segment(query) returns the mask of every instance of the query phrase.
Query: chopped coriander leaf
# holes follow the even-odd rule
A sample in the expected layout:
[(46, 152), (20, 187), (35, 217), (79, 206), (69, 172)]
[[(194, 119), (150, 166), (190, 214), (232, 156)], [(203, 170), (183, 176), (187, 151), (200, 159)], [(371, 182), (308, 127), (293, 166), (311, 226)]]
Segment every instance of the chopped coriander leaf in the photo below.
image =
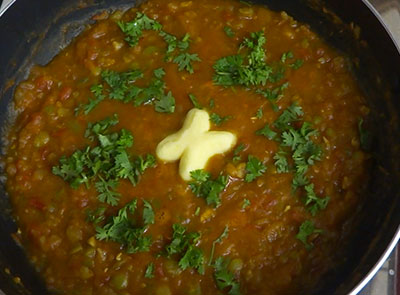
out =
[(122, 32), (126, 35), (125, 39), (130, 46), (136, 46), (142, 36), (144, 30), (148, 30), (161, 31), (162, 25), (158, 22), (150, 18), (146, 15), (140, 12), (137, 12), (136, 17), (133, 21), (129, 22), (118, 21), (118, 25)]
[(274, 164), (276, 168), (278, 173), (288, 173), (289, 171), (289, 164), (287, 158), (286, 159), (287, 154), (286, 152), (280, 149), (274, 156), (273, 159), (275, 160)]
[(270, 88), (264, 89), (258, 89), (257, 88), (256, 93), (263, 95), (266, 99), (270, 101), (271, 103), (276, 102), (283, 96), (283, 90), (287, 89), (289, 86), (289, 82), (286, 82), (281, 85), (273, 89), (268, 89)]
[(151, 237), (144, 235), (146, 227), (137, 227), (131, 217), (134, 215), (137, 208), (137, 200), (135, 199), (127, 204), (118, 211), (117, 215), (112, 217), (111, 220), (102, 227), (98, 226), (96, 228), (96, 238), (99, 240), (112, 241), (121, 244), (126, 249), (127, 253), (148, 252), (151, 245)]
[(214, 267), (215, 269), (214, 276), (217, 286), (220, 290), (229, 289), (228, 294), (231, 295), (239, 295), (241, 294), (240, 290), (240, 286), (238, 282), (237, 282), (233, 273), (228, 270), (228, 267), (229, 261), (225, 259), (222, 257), (218, 257), (215, 262)]
[(219, 126), (225, 122), (232, 118), (232, 116), (228, 116), (222, 117), (219, 115), (215, 113), (212, 113), (210, 116), (210, 121), (217, 126)]
[(155, 109), (157, 112), (168, 113), (173, 113), (175, 110), (175, 100), (170, 90), (165, 96), (164, 92), (160, 97), (155, 100)]
[(190, 42), (191, 42), (190, 38), (190, 34), (186, 33), (182, 38), (180, 41), (178, 41), (177, 47), (182, 51), (188, 50), (189, 48)]
[(95, 139), (95, 135), (97, 135), (101, 134), (105, 132), (111, 127), (117, 125), (119, 122), (118, 116), (119, 115), (115, 114), (111, 117), (107, 117), (107, 118), (102, 120), (95, 123), (89, 123), (85, 132), (85, 137), (90, 139), (92, 141), (96, 140)]
[(212, 109), (215, 107), (215, 103), (214, 99), (210, 99), (209, 104), (209, 108)]
[(296, 70), (300, 68), (304, 63), (304, 60), (302, 59), (296, 59), (294, 63), (289, 65), (292, 68)]
[(114, 206), (118, 204), (120, 194), (115, 191), (119, 183), (120, 179), (129, 179), (134, 186), (139, 180), (140, 175), (148, 168), (155, 166), (155, 160), (154, 156), (148, 155), (144, 158), (140, 156), (135, 157), (132, 161), (126, 150), (133, 145), (133, 135), (128, 131), (123, 129), (119, 132), (109, 133), (108, 128), (118, 123), (118, 119), (114, 116), (90, 125), (85, 132), (85, 136), (92, 140), (97, 139), (99, 145), (92, 147), (89, 146), (84, 149), (75, 151), (70, 157), (61, 157), (59, 161), (59, 166), (54, 166), (52, 169), (53, 174), (59, 176), (69, 183), (75, 189), (84, 183), (88, 188), (93, 182), (98, 193), (98, 198), (101, 202), (105, 202)]
[(229, 37), (231, 38), (235, 36), (235, 34), (232, 29), (231, 27), (227, 26), (225, 26), (224, 29), (225, 34)]
[(212, 205), (217, 208), (221, 203), (220, 195), (223, 191), (228, 183), (228, 177), (221, 175), (214, 180), (211, 179), (211, 174), (200, 169), (191, 172), (191, 176), (194, 181), (190, 182), (189, 185), (192, 191), (196, 196), (201, 197), (205, 199), (208, 205)]
[(203, 275), (205, 273), (204, 264), (205, 260), (203, 252), (201, 249), (192, 245), (189, 245), (183, 257), (179, 260), (179, 264), (180, 268), (184, 270), (190, 267), (196, 269), (199, 273)]
[(104, 207), (98, 207), (97, 209), (93, 210), (87, 210), (87, 216), (86, 221), (91, 223), (98, 224), (105, 220), (105, 218), (104, 214), (106, 210), (106, 208)]
[(277, 135), (277, 133), (270, 129), (270, 128), (267, 123), (263, 128), (256, 131), (256, 135), (262, 135), (266, 137), (270, 140), (272, 140), (276, 139)]
[(299, 117), (303, 116), (303, 111), (301, 107), (296, 104), (298, 103), (294, 103), (285, 110), (283, 112), (274, 123), (274, 127), (275, 127), (283, 131), (284, 130), (288, 129), (290, 124), (299, 120)]
[(148, 264), (146, 268), (144, 277), (147, 278), (154, 278), (154, 262), (153, 264), (152, 262)]
[(369, 151), (371, 146), (371, 139), (370, 132), (363, 128), (363, 119), (359, 119), (358, 125), (358, 129), (360, 138), (360, 144), (361, 148), (365, 151)]
[(240, 154), (246, 147), (246, 145), (242, 143), (238, 145), (234, 150), (234, 155), (236, 156)]
[(171, 34), (167, 33), (163, 31), (160, 31), (159, 34), (164, 40), (167, 44), (166, 58), (168, 62), (169, 61), (171, 57), (170, 55), (174, 52), (177, 47), (177, 43), (178, 43), (177, 37)]
[(168, 256), (172, 255), (177, 254), (183, 255), (179, 262), (179, 266), (184, 270), (190, 267), (196, 269), (200, 274), (204, 274), (204, 256), (201, 249), (195, 246), (198, 241), (200, 237), (200, 234), (196, 232), (190, 233), (186, 233), (185, 227), (179, 224), (173, 224), (173, 235), (172, 240), (170, 244), (166, 246), (166, 251)]
[(294, 55), (292, 51), (288, 51), (288, 52), (283, 53), (280, 60), (281, 60), (282, 63), (285, 63), (287, 59), (291, 59), (294, 58)]
[(308, 242), (308, 237), (313, 234), (316, 233), (322, 233), (323, 231), (319, 229), (316, 229), (313, 222), (309, 220), (307, 220), (303, 222), (299, 228), (299, 231), (296, 237), (298, 239), (304, 244), (307, 250), (309, 250), (313, 248), (313, 244)]
[(139, 106), (143, 104), (154, 103), (156, 112), (171, 113), (175, 111), (175, 100), (171, 92), (165, 93), (166, 84), (162, 79), (166, 72), (161, 68), (160, 68), (153, 71), (153, 78), (147, 87), (139, 87), (134, 84), (137, 79), (143, 78), (142, 72), (138, 70), (134, 70), (121, 73), (109, 70), (103, 71), (101, 75), (104, 84), (99, 84), (92, 87), (92, 91), (96, 99), (91, 100), (85, 105), (80, 105), (76, 110), (78, 113), (82, 109), (86, 115), (97, 106), (100, 102), (106, 98), (117, 100), (127, 103), (133, 102), (134, 106)]
[(145, 225), (154, 224), (155, 219), (155, 215), (153, 209), (151, 205), (148, 201), (144, 200), (143, 219)]
[(245, 48), (247, 52), (244, 55), (240, 54), (224, 57), (218, 60), (214, 65), (215, 74), (213, 79), (215, 84), (225, 86), (231, 86), (235, 85), (250, 86), (265, 85), (273, 71), (272, 67), (266, 63), (266, 55), (263, 47), (266, 41), (265, 37), (263, 32), (252, 32), (249, 38), (245, 38), (239, 47), (239, 51)]
[(304, 187), (306, 191), (306, 193), (305, 204), (309, 212), (314, 216), (318, 213), (317, 212), (326, 208), (330, 199), (329, 197), (321, 198), (317, 197), (317, 196), (314, 191), (314, 184), (309, 184)]
[(309, 182), (308, 178), (303, 174), (299, 174), (301, 173), (296, 172), (293, 178), (292, 185), (292, 191), (294, 192), (298, 189), (296, 188), (302, 187), (310, 183)]
[(198, 101), (195, 95), (191, 94), (189, 94), (189, 97), (191, 101), (195, 108), (200, 109), (202, 109), (202, 107), (200, 103)]
[(245, 209), (251, 205), (250, 199), (249, 201), (246, 197), (243, 201), (242, 207), (240, 208)]
[(174, 58), (173, 61), (175, 63), (178, 65), (178, 70), (180, 71), (185, 70), (191, 74), (195, 73), (194, 72), (192, 62), (199, 61), (201, 61), (197, 54), (192, 54), (185, 52), (186, 53), (181, 53)]
[(256, 118), (258, 119), (262, 119), (263, 115), (263, 110), (261, 106), (257, 111), (256, 114)]
[(222, 243), (223, 239), (227, 238), (227, 237), (229, 233), (229, 227), (227, 226), (225, 226), (224, 230), (220, 236), (214, 241), (213, 242), (210, 254), (209, 265), (212, 265), (213, 258), (214, 256), (215, 249), (217, 242), (218, 244)]
[(109, 94), (109, 98), (122, 101), (127, 101), (127, 91), (131, 91), (130, 84), (134, 82), (138, 79), (143, 78), (143, 73), (138, 70), (134, 70), (120, 73), (113, 71), (109, 70), (105, 70), (100, 74), (103, 80), (110, 88)]
[(251, 182), (262, 175), (266, 172), (267, 168), (261, 161), (252, 155), (248, 155), (248, 161), (246, 164), (246, 172), (245, 181), (247, 182)]
[(107, 97), (103, 94), (103, 85), (98, 84), (91, 86), (91, 91), (95, 97), (94, 99), (90, 98), (89, 97), (88, 103), (84, 104), (80, 104), (75, 110), (75, 115), (78, 115), (82, 110), (86, 116), (89, 112), (90, 112), (102, 101)]
[(195, 213), (194, 214), (195, 216), (199, 216), (201, 208), (199, 207), (197, 207)]
[(98, 197), (99, 201), (105, 203), (115, 206), (119, 203), (120, 193), (116, 192), (115, 191), (115, 190), (118, 185), (118, 181), (112, 180), (110, 180), (106, 181), (102, 179), (94, 184), (97, 192), (99, 193), (97, 197)]
[(156, 78), (161, 79), (165, 76), (165, 70), (162, 68), (158, 68), (154, 70), (153, 73)]
[(246, 148), (246, 145), (242, 143), (238, 145), (234, 150), (234, 154), (233, 161), (236, 162), (240, 161), (241, 159), (240, 153)]

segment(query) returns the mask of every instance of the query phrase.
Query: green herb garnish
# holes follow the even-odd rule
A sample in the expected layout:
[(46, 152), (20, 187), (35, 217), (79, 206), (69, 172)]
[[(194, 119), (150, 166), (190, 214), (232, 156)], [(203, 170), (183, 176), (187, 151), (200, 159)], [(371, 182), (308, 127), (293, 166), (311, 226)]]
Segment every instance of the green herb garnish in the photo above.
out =
[(323, 210), (326, 208), (330, 199), (329, 197), (321, 198), (317, 197), (317, 196), (314, 191), (314, 184), (309, 184), (304, 187), (306, 191), (306, 193), (305, 204), (309, 212), (314, 216), (316, 215), (318, 211)]
[(154, 278), (154, 263), (149, 263), (146, 268), (144, 277), (147, 278)]
[(220, 236), (214, 241), (213, 242), (210, 254), (209, 265), (212, 265), (212, 263), (214, 255), (216, 244), (218, 244), (222, 243), (223, 239), (227, 238), (227, 237), (229, 233), (229, 227), (227, 226), (225, 226), (224, 230)]
[(133, 21), (127, 22), (119, 21), (118, 24), (121, 30), (125, 35), (125, 39), (130, 46), (136, 46), (142, 36), (144, 30), (150, 30), (159, 31), (162, 29), (162, 25), (158, 22), (150, 18), (146, 15), (140, 12), (137, 12), (136, 17)]
[(280, 60), (283, 63), (285, 63), (287, 59), (291, 59), (294, 58), (294, 55), (292, 51), (288, 51), (288, 52), (283, 53)]
[(262, 119), (263, 115), (263, 110), (261, 106), (257, 111), (256, 114), (256, 118), (258, 119)]
[(192, 62), (197, 61), (201, 61), (197, 54), (192, 54), (185, 52), (183, 53), (181, 53), (174, 58), (173, 61), (175, 63), (178, 65), (178, 70), (180, 71), (185, 70), (191, 74), (195, 73), (194, 72)]
[(200, 103), (198, 101), (195, 95), (191, 94), (189, 94), (189, 98), (194, 106), (194, 107), (198, 109), (202, 109), (202, 107)]
[(287, 153), (281, 149), (274, 155), (273, 159), (275, 160), (274, 164), (276, 168), (278, 173), (288, 173), (289, 171), (289, 164), (287, 158)]
[(307, 220), (303, 222), (299, 228), (299, 231), (296, 237), (298, 239), (304, 244), (307, 250), (309, 250), (313, 248), (313, 244), (308, 242), (308, 237), (313, 234), (316, 233), (322, 233), (323, 231), (319, 229), (316, 229), (313, 222), (309, 220)]
[(136, 80), (144, 77), (140, 70), (135, 70), (121, 73), (109, 70), (103, 71), (101, 75), (103, 84), (94, 85), (91, 89), (95, 97), (94, 99), (89, 99), (89, 103), (79, 106), (76, 110), (77, 114), (82, 109), (86, 115), (97, 106), (100, 102), (106, 98), (121, 101), (125, 103), (133, 103), (136, 107), (145, 104), (154, 103), (156, 112), (173, 113), (175, 109), (175, 100), (171, 92), (165, 93), (166, 84), (162, 79), (165, 74), (164, 70), (160, 68), (153, 71), (154, 76), (147, 87), (140, 87), (135, 84)]
[(139, 176), (143, 174), (146, 169), (155, 166), (155, 158), (151, 155), (147, 155), (146, 157), (138, 156), (132, 159), (126, 150), (133, 145), (133, 137), (131, 133), (124, 129), (117, 133), (109, 133), (107, 129), (116, 124), (118, 119), (114, 116), (93, 124), (89, 124), (85, 134), (87, 138), (98, 141), (98, 145), (94, 147), (86, 147), (85, 149), (76, 151), (69, 157), (60, 157), (59, 166), (54, 166), (52, 170), (53, 174), (59, 176), (69, 183), (75, 189), (84, 183), (88, 188), (93, 182), (98, 193), (98, 199), (113, 206), (117, 205), (120, 195), (116, 190), (120, 179), (128, 179), (135, 186), (139, 180)]
[(259, 159), (252, 155), (248, 155), (248, 160), (246, 164), (246, 172), (245, 181), (247, 182), (251, 182), (262, 175), (266, 172), (267, 168)]
[(234, 154), (233, 161), (236, 162), (240, 161), (241, 159), (240, 153), (246, 148), (246, 145), (242, 143), (238, 145), (234, 150)]
[(265, 85), (273, 71), (272, 67), (266, 63), (266, 55), (263, 47), (266, 42), (266, 39), (263, 32), (254, 32), (256, 33), (251, 33), (250, 38), (245, 38), (241, 44), (239, 51), (244, 48), (247, 52), (243, 55), (240, 54), (224, 57), (218, 60), (214, 65), (215, 74), (213, 80), (217, 85), (228, 86), (240, 85), (247, 86)]
[(232, 116), (225, 116), (223, 117), (215, 113), (212, 113), (210, 116), (210, 121), (217, 126), (219, 126), (223, 124), (225, 122), (232, 118)]
[(190, 182), (189, 185), (192, 191), (196, 196), (200, 197), (205, 198), (207, 204), (212, 206), (217, 207), (221, 204), (220, 194), (222, 193), (226, 186), (228, 182), (228, 177), (221, 175), (216, 178), (217, 179), (211, 180), (211, 174), (200, 169), (200, 170), (191, 171), (190, 174), (194, 181)]
[(243, 201), (242, 207), (240, 208), (245, 209), (251, 205), (250, 199), (249, 201), (246, 197)]
[(267, 123), (263, 128), (256, 131), (257, 136), (258, 135), (262, 135), (266, 137), (270, 140), (274, 140), (277, 136), (277, 133), (272, 130), (271, 129)]
[(225, 26), (224, 29), (225, 34), (229, 37), (231, 38), (235, 36), (235, 34), (232, 29), (231, 27), (227, 26)]
[(294, 63), (289, 65), (292, 68), (296, 70), (300, 68), (304, 63), (304, 60), (302, 59), (296, 59)]
[(200, 274), (204, 274), (204, 256), (202, 250), (196, 246), (196, 244), (200, 238), (200, 234), (196, 232), (190, 233), (186, 233), (185, 227), (179, 224), (173, 224), (173, 235), (172, 240), (170, 244), (166, 246), (166, 252), (168, 256), (176, 254), (180, 254), (181, 258), (179, 261), (179, 266), (184, 270), (190, 267), (196, 269)]
[(99, 240), (112, 241), (121, 244), (129, 254), (140, 252), (145, 252), (149, 251), (152, 241), (151, 236), (145, 236), (144, 234), (147, 228), (146, 222), (144, 219), (144, 226), (141, 227), (137, 226), (132, 218), (137, 208), (137, 200), (135, 199), (127, 204), (118, 211), (117, 215), (112, 217), (111, 220), (102, 227), (98, 226), (96, 228), (96, 238)]
[(215, 262), (214, 267), (215, 269), (214, 276), (217, 286), (220, 290), (229, 289), (228, 294), (231, 295), (239, 295), (241, 294), (240, 290), (240, 286), (238, 282), (237, 282), (233, 273), (228, 270), (228, 266), (229, 262), (228, 260), (224, 259), (224, 257), (218, 257)]

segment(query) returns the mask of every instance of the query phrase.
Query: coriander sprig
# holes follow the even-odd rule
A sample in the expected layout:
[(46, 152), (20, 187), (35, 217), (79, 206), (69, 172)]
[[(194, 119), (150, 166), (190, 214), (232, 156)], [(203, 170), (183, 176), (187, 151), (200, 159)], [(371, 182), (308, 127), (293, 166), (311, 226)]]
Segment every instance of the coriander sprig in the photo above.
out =
[(89, 146), (81, 150), (77, 150), (69, 157), (64, 156), (60, 158), (59, 165), (52, 168), (53, 174), (59, 176), (69, 183), (75, 189), (84, 183), (88, 188), (94, 183), (98, 196), (99, 201), (115, 206), (119, 202), (120, 195), (116, 190), (121, 179), (128, 179), (135, 186), (138, 182), (140, 177), (146, 169), (155, 166), (155, 158), (150, 154), (144, 157), (140, 156), (133, 157), (129, 155), (127, 149), (133, 145), (133, 135), (128, 131), (123, 129), (118, 132), (109, 132), (109, 128), (118, 124), (118, 118), (116, 115), (93, 124), (89, 124), (85, 134), (88, 139), (92, 141), (97, 141), (98, 145), (93, 147)]

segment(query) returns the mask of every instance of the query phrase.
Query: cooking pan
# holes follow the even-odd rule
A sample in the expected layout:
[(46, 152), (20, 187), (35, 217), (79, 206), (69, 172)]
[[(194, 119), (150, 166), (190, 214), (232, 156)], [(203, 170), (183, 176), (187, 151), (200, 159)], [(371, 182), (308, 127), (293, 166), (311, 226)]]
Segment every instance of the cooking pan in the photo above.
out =
[[(374, 10), (365, 0), (265, 0), (253, 2), (266, 5), (273, 10), (284, 10), (298, 20), (307, 24), (331, 45), (347, 55), (352, 61), (354, 73), (368, 101), (371, 111), (367, 124), (372, 134), (370, 180), (357, 216), (357, 228), (352, 234), (352, 238), (340, 251), (341, 260), (338, 266), (325, 275), (316, 287), (312, 294), (334, 295), (345, 294), (357, 294), (384, 262), (399, 239), (400, 209), (400, 125), (398, 116), (400, 112), (400, 55), (398, 49)], [(93, 15), (104, 9), (126, 8), (139, 2), (134, 0), (17, 0), (0, 19), (0, 123), (2, 136), (13, 122), (12, 99), (16, 84), (27, 78), (30, 67), (34, 64), (45, 65), (78, 34), (82, 31)], [(0, 185), (0, 287), (7, 295), (28, 294), (43, 295), (47, 294), (44, 284), (26, 258), (23, 250), (12, 237), (17, 229), (4, 186)], [(0, 145), (3, 154), (7, 142), (3, 139)]]

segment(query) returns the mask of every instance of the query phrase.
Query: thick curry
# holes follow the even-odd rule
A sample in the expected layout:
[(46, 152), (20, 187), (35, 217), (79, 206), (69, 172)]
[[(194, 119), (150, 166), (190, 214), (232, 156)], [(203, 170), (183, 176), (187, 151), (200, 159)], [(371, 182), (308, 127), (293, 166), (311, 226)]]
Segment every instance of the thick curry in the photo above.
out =
[[(367, 175), (365, 171), (368, 156), (364, 150), (368, 142), (362, 121), (369, 111), (358, 86), (350, 71), (350, 63), (345, 56), (330, 47), (306, 26), (294, 20), (284, 12), (273, 12), (264, 7), (228, 0), (180, 1), (151, 0), (126, 12), (102, 13), (93, 17), (95, 22), (46, 66), (32, 68), (29, 78), (19, 85), (15, 93), (16, 123), (10, 131), (8, 152), (4, 159), (7, 178), (6, 184), (20, 230), (17, 235), (37, 270), (43, 277), (50, 291), (55, 294), (109, 295), (148, 294), (164, 295), (177, 294), (195, 295), (206, 294), (307, 294), (324, 274), (346, 258), (338, 255), (353, 227), (353, 221), (360, 204)], [(198, 167), (183, 179), (179, 171), (179, 156), (168, 162), (155, 152), (160, 142), (181, 129), (189, 110), (209, 117), (210, 130), (234, 135), (230, 145), (215, 154), (211, 151), (205, 167)]]

